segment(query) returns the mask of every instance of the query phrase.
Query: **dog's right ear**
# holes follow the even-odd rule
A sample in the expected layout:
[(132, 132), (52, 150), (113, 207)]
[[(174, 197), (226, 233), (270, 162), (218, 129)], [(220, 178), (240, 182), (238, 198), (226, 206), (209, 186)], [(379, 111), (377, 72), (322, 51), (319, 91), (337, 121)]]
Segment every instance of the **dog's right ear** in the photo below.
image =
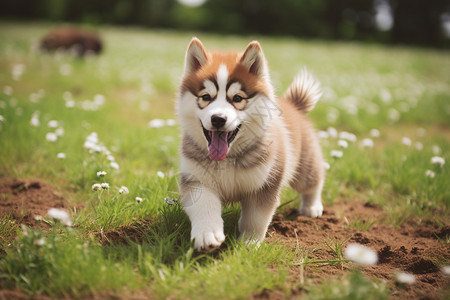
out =
[(202, 43), (198, 38), (194, 37), (191, 41), (188, 47), (186, 54), (184, 75), (188, 75), (188, 74), (196, 71), (206, 64), (208, 59), (206, 51)]

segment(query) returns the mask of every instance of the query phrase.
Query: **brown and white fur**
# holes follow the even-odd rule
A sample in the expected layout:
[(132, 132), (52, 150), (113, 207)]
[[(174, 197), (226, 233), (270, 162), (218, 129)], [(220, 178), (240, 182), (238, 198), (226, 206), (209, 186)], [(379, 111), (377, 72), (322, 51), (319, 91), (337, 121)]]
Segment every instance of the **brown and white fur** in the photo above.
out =
[(243, 53), (229, 52), (207, 52), (199, 39), (193, 38), (187, 49), (184, 72), (177, 102), (177, 110), (182, 132), (180, 171), (180, 185), (181, 201), (192, 225), (191, 236), (196, 250), (209, 250), (220, 246), (225, 239), (221, 214), (222, 203), (238, 201), (241, 207), (239, 230), (244, 241), (258, 244), (263, 241), (271, 219), (278, 205), (282, 187), (289, 185), (302, 194), (301, 215), (317, 217), (322, 215), (321, 192), (324, 180), (324, 171), (322, 153), (312, 125), (306, 114), (313, 108), (321, 95), (319, 84), (305, 71), (300, 73), (283, 97), (276, 99), (270, 80), (266, 61), (259, 42), (252, 41)]

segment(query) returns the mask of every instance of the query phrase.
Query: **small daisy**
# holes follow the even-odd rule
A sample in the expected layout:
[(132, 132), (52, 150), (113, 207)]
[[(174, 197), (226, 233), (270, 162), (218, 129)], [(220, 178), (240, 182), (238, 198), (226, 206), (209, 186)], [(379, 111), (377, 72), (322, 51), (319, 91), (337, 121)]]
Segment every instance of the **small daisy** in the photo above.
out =
[(380, 136), (380, 133), (378, 129), (374, 129), (370, 130), (370, 136), (374, 138), (376, 138)]
[(392, 108), (391, 107), (388, 111), (388, 118), (393, 122), (395, 122), (399, 120), (400, 118), (400, 114), (396, 109)]
[(37, 221), (42, 221), (43, 219), (43, 217), (39, 215), (37, 215), (33, 218)]
[(360, 143), (361, 147), (366, 148), (373, 148), (374, 144), (373, 140), (369, 138), (367, 138), (363, 139)]
[(168, 126), (172, 126), (176, 125), (176, 121), (172, 119), (167, 119), (166, 122), (167, 127)]
[(426, 176), (430, 178), (434, 178), (436, 174), (431, 170), (426, 170), (425, 175)]
[(107, 174), (106, 171), (98, 171), (97, 174), (98, 177), (103, 177)]
[(64, 134), (64, 129), (60, 127), (59, 129), (58, 127), (55, 131), (55, 134), (58, 136), (63, 136)]
[(403, 145), (408, 146), (408, 147), (412, 145), (412, 143), (411, 139), (407, 137), (403, 137), (401, 141)]
[(129, 194), (129, 191), (127, 187), (123, 186), (121, 186), (120, 190), (119, 188), (119, 193), (122, 194)]
[(338, 136), (338, 131), (333, 127), (329, 127), (327, 130), (327, 131), (329, 135), (329, 137), (333, 138), (337, 138)]
[(159, 128), (164, 126), (165, 125), (165, 121), (161, 119), (155, 119), (151, 120), (148, 124), (148, 126), (151, 128)]
[(48, 125), (49, 128), (57, 128), (59, 126), (59, 122), (55, 120), (50, 120), (47, 125)]
[(450, 265), (446, 265), (441, 267), (441, 271), (444, 275), (449, 276), (450, 276)]
[(347, 140), (351, 142), (356, 142), (357, 138), (355, 134), (349, 132), (343, 131), (341, 132), (340, 132), (339, 136), (342, 140), (343, 139)]
[(437, 145), (433, 145), (432, 150), (432, 151), (434, 155), (439, 155), (441, 152), (441, 150), (439, 146)]
[(65, 159), (66, 158), (66, 154), (61, 152), (62, 153), (58, 153), (57, 156), (58, 159)]
[(327, 162), (323, 162), (323, 166), (325, 170), (329, 170), (330, 168), (330, 164)]
[(110, 163), (110, 166), (115, 169), (118, 170), (119, 168), (119, 164), (116, 162), (114, 161)]
[(110, 187), (108, 183), (101, 183), (101, 188), (105, 190), (108, 190)]
[(46, 136), (46, 140), (50, 142), (56, 142), (58, 138), (58, 136), (54, 133), (47, 133)]
[(363, 265), (374, 265), (377, 263), (378, 259), (376, 252), (369, 248), (359, 244), (353, 243), (355, 244), (349, 244), (345, 250), (344, 253), (346, 258), (347, 258), (358, 264)]
[(41, 239), (36, 239), (33, 241), (34, 245), (41, 246), (43, 246), (45, 243), (45, 238), (39, 238)]
[(165, 197), (164, 200), (164, 202), (168, 205), (175, 205), (178, 201), (178, 199), (176, 198)]
[(342, 158), (343, 154), (343, 152), (339, 150), (332, 150), (330, 153), (331, 156), (335, 158)]
[(395, 278), (398, 283), (403, 284), (410, 285), (414, 283), (415, 283), (415, 276), (412, 274), (405, 272), (398, 272), (395, 274)]
[(165, 175), (162, 171), (158, 171), (157, 174), (158, 177), (163, 178), (165, 177)]
[(439, 167), (443, 167), (444, 163), (445, 165), (445, 159), (443, 157), (437, 156), (435, 156), (431, 158), (431, 163), (435, 165), (439, 165)]
[(319, 131), (317, 134), (317, 136), (321, 139), (325, 139), (329, 138), (329, 135), (327, 131)]
[(69, 213), (61, 209), (53, 208), (51, 208), (48, 212), (48, 216), (54, 219), (56, 219), (60, 221), (65, 225), (68, 226), (72, 226), (72, 222)]
[(423, 150), (423, 144), (420, 142), (416, 142), (415, 145), (415, 149), (419, 151)]
[(343, 149), (348, 148), (348, 142), (345, 140), (341, 140), (343, 139), (339, 140), (338, 141), (338, 146), (343, 148), (345, 148)]
[(136, 197), (135, 199), (137, 203), (141, 203), (143, 200), (144, 199), (140, 197)]
[(102, 188), (101, 184), (97, 183), (92, 185), (92, 190), (97, 191), (101, 190)]

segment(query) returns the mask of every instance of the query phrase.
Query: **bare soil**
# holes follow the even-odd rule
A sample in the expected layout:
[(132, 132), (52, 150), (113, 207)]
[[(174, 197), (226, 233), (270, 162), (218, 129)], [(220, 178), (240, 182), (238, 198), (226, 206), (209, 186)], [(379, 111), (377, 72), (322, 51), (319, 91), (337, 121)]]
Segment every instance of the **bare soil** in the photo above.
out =
[[(362, 272), (369, 277), (386, 281), (391, 291), (390, 299), (443, 299), (446, 292), (449, 296), (450, 278), (441, 272), (440, 267), (450, 261), (450, 245), (445, 242), (450, 234), (450, 225), (446, 224), (439, 226), (431, 221), (409, 220), (399, 227), (390, 226), (377, 220), (386, 220), (386, 215), (382, 209), (370, 204), (356, 201), (350, 204), (341, 203), (326, 208), (323, 217), (314, 219), (298, 216), (296, 210), (283, 214), (276, 215), (269, 229), (268, 242), (276, 241), (296, 247), (297, 243), (301, 249), (312, 249), (327, 242), (333, 246), (336, 240), (343, 242), (344, 246), (350, 243), (359, 243), (377, 251), (379, 260), (377, 265), (362, 268)], [(350, 262), (343, 265), (336, 264), (332, 265), (326, 264), (319, 265), (315, 264), (305, 268), (303, 277), (315, 283), (321, 282), (324, 278), (339, 277), (343, 275), (343, 270), (347, 271), (354, 266)], [(321, 260), (329, 260), (338, 258), (326, 245), (310, 253), (310, 258)], [(396, 283), (394, 274), (399, 271), (404, 271), (415, 275), (416, 283), (407, 286)], [(356, 219), (375, 223), (366, 230), (357, 229), (352, 225)], [(291, 279), (294, 287), (296, 282), (300, 282), (300, 275), (299, 268), (295, 267), (291, 273)], [(268, 296), (263, 298), (278, 298), (265, 291)], [(297, 294), (299, 289), (293, 289), (292, 294)]]
[(37, 224), (35, 218), (37, 216), (47, 216), (47, 213), (50, 208), (55, 208), (66, 209), (67, 206), (62, 194), (58, 192), (48, 184), (42, 181), (33, 179), (13, 179), (4, 177), (0, 179), (0, 216), (11, 214), (11, 217), (16, 220), (16, 222), (30, 226)]

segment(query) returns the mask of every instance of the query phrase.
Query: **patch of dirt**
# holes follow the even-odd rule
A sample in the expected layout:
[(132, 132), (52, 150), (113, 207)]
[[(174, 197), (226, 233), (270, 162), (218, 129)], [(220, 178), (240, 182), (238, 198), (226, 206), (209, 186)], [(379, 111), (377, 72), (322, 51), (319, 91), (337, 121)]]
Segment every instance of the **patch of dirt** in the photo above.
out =
[[(446, 277), (440, 270), (443, 263), (448, 264), (450, 260), (450, 245), (445, 243), (445, 237), (449, 235), (450, 228), (449, 224), (440, 227), (431, 221), (420, 222), (412, 220), (406, 222), (399, 228), (387, 225), (378, 221), (387, 217), (382, 209), (373, 205), (357, 202), (349, 204), (342, 203), (326, 208), (322, 217), (315, 219), (298, 216), (296, 210), (289, 211), (285, 214), (276, 214), (268, 232), (267, 242), (278, 241), (286, 245), (291, 245), (294, 250), (298, 242), (300, 249), (310, 250), (327, 242), (332, 246), (336, 240), (342, 242), (344, 247), (350, 243), (357, 243), (362, 244), (378, 252), (379, 261), (377, 265), (363, 268), (362, 272), (369, 277), (387, 281), (391, 291), (390, 299), (441, 299), (445, 290), (450, 286), (450, 277)], [(338, 277), (344, 274), (339, 264), (329, 265), (322, 265), (314, 264), (305, 267), (304, 275), (306, 279), (316, 283), (322, 282), (323, 278)], [(403, 286), (395, 283), (395, 274), (398, 270), (414, 274), (416, 282), (409, 286)], [(319, 260), (328, 260), (337, 258), (326, 245), (311, 252), (309, 257)], [(293, 283), (300, 283), (298, 268), (292, 272), (291, 279)], [(260, 293), (254, 297), (269, 299), (268, 293)], [(343, 269), (348, 270), (354, 266), (350, 263), (345, 263)], [(362, 227), (369, 228), (361, 231)], [(366, 227), (365, 222), (370, 225)]]
[(21, 224), (32, 226), (36, 224), (35, 216), (47, 216), (47, 213), (50, 208), (56, 208), (63, 209), (67, 208), (66, 203), (62, 195), (49, 185), (39, 180), (21, 179), (14, 179), (1, 177), (0, 180), (0, 216), (11, 214), (11, 217)]

